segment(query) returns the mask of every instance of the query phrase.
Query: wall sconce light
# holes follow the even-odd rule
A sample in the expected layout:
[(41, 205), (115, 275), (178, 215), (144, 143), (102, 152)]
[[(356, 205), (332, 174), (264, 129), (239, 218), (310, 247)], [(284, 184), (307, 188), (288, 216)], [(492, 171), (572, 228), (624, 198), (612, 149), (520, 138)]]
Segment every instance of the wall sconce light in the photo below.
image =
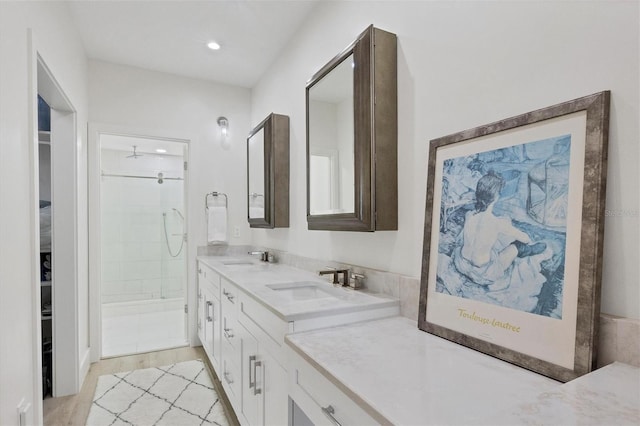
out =
[(217, 118), (217, 123), (219, 127), (219, 139), (221, 147), (226, 150), (229, 150), (231, 145), (229, 131), (229, 120), (225, 117), (221, 116)]

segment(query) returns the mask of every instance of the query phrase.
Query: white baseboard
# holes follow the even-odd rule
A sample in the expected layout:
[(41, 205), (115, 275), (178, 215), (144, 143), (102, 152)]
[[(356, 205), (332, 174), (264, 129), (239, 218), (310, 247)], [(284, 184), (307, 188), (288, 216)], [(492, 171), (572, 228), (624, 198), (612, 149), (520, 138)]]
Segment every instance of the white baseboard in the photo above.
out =
[(82, 354), (80, 358), (79, 381), (78, 391), (80, 391), (90, 367), (91, 361), (91, 352), (90, 348), (86, 348)]

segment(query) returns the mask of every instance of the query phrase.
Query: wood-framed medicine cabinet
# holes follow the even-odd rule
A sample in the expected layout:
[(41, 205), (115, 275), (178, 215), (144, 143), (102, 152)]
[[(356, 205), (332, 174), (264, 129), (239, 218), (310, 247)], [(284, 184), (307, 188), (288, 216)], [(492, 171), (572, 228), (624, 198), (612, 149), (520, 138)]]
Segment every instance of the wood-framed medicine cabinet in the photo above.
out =
[(309, 230), (368, 231), (397, 230), (397, 38), (395, 34), (369, 26), (355, 41), (323, 67), (306, 84), (307, 192), (307, 221)]
[(289, 227), (289, 116), (271, 113), (249, 133), (247, 140), (247, 183), (248, 221), (251, 228), (266, 228)]

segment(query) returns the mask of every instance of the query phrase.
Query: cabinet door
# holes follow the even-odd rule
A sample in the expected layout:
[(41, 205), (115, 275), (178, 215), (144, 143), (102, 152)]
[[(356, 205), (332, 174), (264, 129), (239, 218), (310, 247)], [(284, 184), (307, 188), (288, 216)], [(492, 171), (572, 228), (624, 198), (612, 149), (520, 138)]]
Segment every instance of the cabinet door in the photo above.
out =
[(258, 372), (258, 385), (262, 392), (262, 398), (259, 402), (259, 412), (263, 414), (263, 421), (259, 423), (270, 426), (288, 425), (288, 374), (280, 364), (267, 352), (262, 348), (259, 347), (259, 354), (258, 358), (261, 363), (261, 368)]
[(198, 336), (203, 346), (205, 345), (204, 324), (206, 320), (205, 304), (203, 292), (202, 287), (200, 283), (200, 277), (199, 280), (197, 298), (197, 330)]
[(258, 342), (243, 326), (239, 325), (238, 329), (240, 341), (241, 355), (241, 374), (242, 378), (241, 393), (241, 413), (248, 425), (255, 426), (261, 424), (261, 417), (259, 411), (259, 401), (262, 396), (263, 391), (262, 386), (263, 380), (257, 377), (262, 370), (261, 366), (261, 362), (258, 358)]
[(212, 304), (214, 308), (213, 322), (213, 326), (211, 331), (212, 359), (216, 371), (219, 371), (219, 366), (221, 359), (221, 349), (222, 345), (221, 336), (221, 314), (222, 307), (219, 298), (213, 295), (212, 300)]
[(201, 266), (202, 265), (198, 265), (198, 277), (197, 306), (197, 332), (200, 339), (202, 345), (205, 346), (204, 326), (206, 319), (204, 293), (203, 289), (206, 287), (206, 283), (203, 270)]
[(213, 293), (210, 288), (202, 288), (202, 294), (204, 302), (204, 314), (203, 331), (202, 331), (204, 339), (202, 343), (205, 348), (216, 371), (219, 371), (220, 349), (220, 301)]
[(242, 413), (248, 425), (271, 425), (276, 426), (288, 424), (288, 378), (287, 373), (274, 357), (264, 350), (252, 334), (241, 324), (237, 323), (240, 340), (242, 361), (242, 388), (241, 392), (242, 402)]

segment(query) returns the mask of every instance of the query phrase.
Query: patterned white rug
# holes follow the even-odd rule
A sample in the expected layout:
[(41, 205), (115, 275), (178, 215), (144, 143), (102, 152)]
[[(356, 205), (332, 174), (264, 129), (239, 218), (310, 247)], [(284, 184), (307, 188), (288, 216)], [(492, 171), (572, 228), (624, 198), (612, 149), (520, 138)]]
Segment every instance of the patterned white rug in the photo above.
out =
[(202, 361), (194, 360), (156, 368), (151, 368), (100, 376), (98, 380), (92, 406), (87, 421), (88, 426), (153, 425), (171, 425), (175, 426), (206, 425), (228, 426), (229, 424), (220, 400)]

